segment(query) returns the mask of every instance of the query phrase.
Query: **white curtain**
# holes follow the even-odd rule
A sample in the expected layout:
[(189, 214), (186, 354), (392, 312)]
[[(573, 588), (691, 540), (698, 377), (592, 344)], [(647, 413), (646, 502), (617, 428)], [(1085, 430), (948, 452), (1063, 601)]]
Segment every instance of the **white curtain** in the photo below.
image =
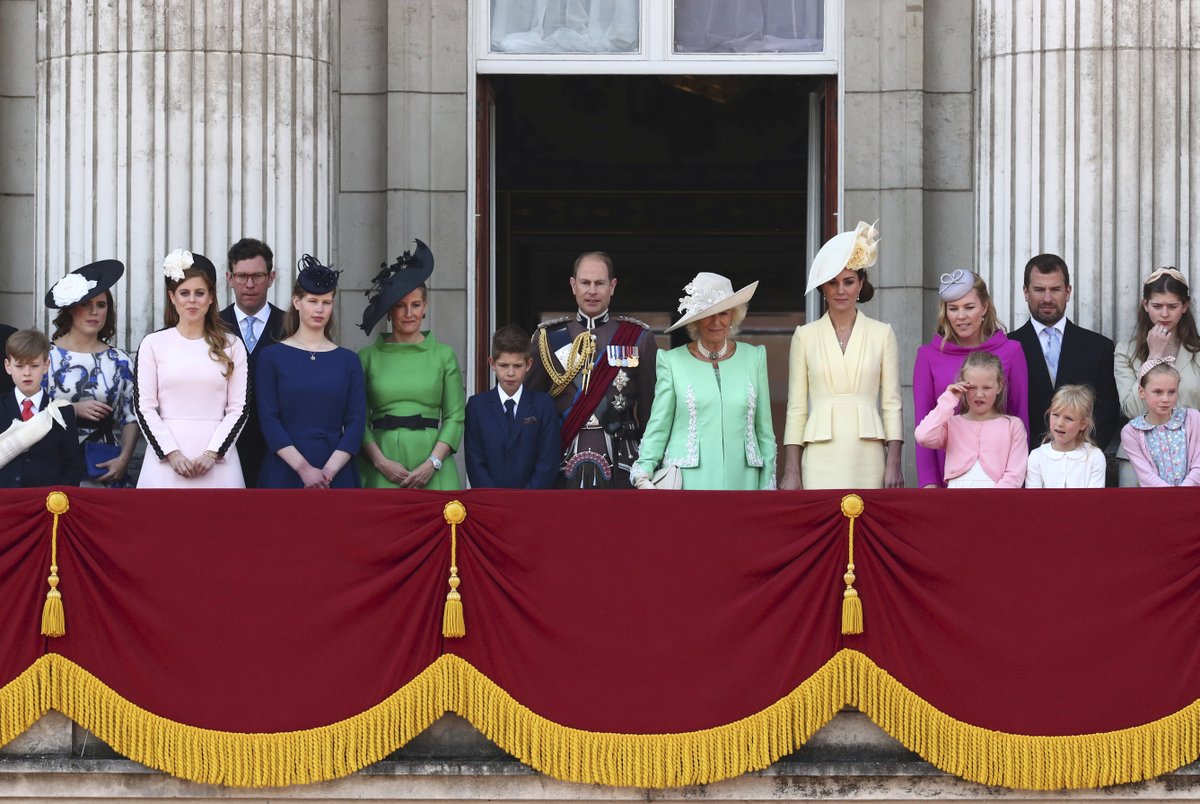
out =
[(752, 52), (818, 52), (823, 50), (824, 24), (824, 0), (675, 0), (675, 52), (747, 53)]
[(637, 52), (639, 45), (639, 0), (492, 0), (491, 31), (491, 48), (493, 52), (530, 53), (562, 53)]

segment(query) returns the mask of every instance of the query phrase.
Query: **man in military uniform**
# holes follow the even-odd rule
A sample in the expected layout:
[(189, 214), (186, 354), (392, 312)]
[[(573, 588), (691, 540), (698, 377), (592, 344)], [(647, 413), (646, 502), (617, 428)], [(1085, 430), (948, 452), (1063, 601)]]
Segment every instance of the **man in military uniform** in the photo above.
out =
[(578, 306), (577, 314), (542, 323), (533, 337), (535, 360), (526, 385), (553, 395), (560, 418), (563, 461), (557, 483), (558, 488), (631, 488), (628, 472), (637, 455), (642, 431), (648, 420), (655, 386), (657, 344), (647, 325), (631, 318), (610, 315), (609, 306), (617, 283), (611, 259), (602, 252), (588, 252), (575, 259), (570, 285)]

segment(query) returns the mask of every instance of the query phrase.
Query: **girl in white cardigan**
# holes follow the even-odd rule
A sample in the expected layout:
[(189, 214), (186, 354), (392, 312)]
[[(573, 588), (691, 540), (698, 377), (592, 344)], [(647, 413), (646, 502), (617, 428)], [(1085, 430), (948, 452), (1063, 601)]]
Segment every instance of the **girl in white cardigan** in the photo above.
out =
[(1044, 443), (1030, 453), (1025, 484), (1026, 488), (1104, 488), (1106, 474), (1106, 459), (1103, 451), (1095, 446), (1091, 439), (1094, 429), (1094, 393), (1090, 387), (1078, 385), (1066, 385), (1059, 388), (1052, 398), (1048, 414), (1048, 431)]

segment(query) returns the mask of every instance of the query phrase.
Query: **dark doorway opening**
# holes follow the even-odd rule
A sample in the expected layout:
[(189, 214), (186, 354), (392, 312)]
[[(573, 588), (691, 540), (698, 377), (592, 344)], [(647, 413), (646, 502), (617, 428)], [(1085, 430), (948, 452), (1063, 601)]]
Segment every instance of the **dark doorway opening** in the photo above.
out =
[[(833, 80), (824, 76), (611, 76), (489, 76), (485, 87), (491, 100), (491, 198), (494, 208), (495, 326), (515, 322), (530, 330), (546, 318), (575, 312), (567, 281), (574, 258), (583, 251), (602, 250), (613, 256), (619, 281), (613, 312), (638, 317), (660, 333), (675, 317), (683, 286), (700, 270), (728, 275), (736, 289), (757, 279), (761, 283), (739, 338), (768, 345), (777, 430), (782, 430), (786, 393), (788, 341), (795, 326), (804, 322), (804, 294), (811, 215), (830, 220), (833, 181), (823, 174), (812, 184), (810, 148), (815, 136), (820, 173), (832, 170), (826, 98)], [(663, 348), (684, 342), (685, 331), (658, 338)], [(820, 124), (810, 129), (810, 107), (817, 98)], [(811, 187), (821, 188), (816, 204), (809, 204)]]

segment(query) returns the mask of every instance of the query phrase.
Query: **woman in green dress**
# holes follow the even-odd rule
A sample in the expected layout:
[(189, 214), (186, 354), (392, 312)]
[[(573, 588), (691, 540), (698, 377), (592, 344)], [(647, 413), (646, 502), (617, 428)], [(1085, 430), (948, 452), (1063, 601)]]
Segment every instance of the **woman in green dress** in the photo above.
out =
[(652, 478), (659, 467), (677, 467), (683, 489), (755, 490), (776, 488), (776, 447), (772, 423), (765, 348), (733, 340), (758, 283), (753, 283), (735, 293), (728, 278), (704, 271), (685, 287), (679, 310), (684, 314), (667, 332), (686, 325), (693, 342), (658, 354), (654, 404), (641, 443), (640, 454), (629, 475), (637, 488), (655, 488)]
[(359, 353), (366, 381), (368, 417), (360, 459), (363, 488), (427, 488), (437, 490), (456, 490), (462, 487), (452, 455), (462, 441), (465, 413), (465, 392), (461, 372), (452, 348), (438, 342), (431, 332), (421, 329), (428, 309), (428, 291), (425, 283), (433, 269), (433, 257), (427, 246), (418, 239), (415, 255), (407, 252), (375, 277), (361, 327), (368, 334), (386, 314), (393, 328)]

